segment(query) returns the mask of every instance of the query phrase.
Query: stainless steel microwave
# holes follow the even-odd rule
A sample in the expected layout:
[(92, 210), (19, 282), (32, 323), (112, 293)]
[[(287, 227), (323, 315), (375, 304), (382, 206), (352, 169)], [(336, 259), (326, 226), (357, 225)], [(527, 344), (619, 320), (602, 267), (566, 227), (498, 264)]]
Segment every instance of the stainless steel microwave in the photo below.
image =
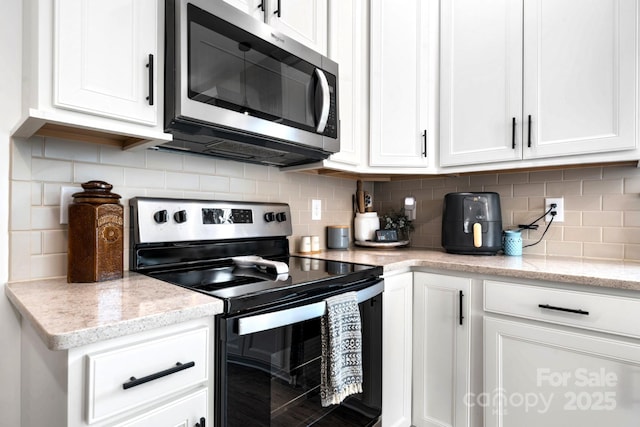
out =
[(269, 26), (221, 0), (165, 0), (165, 130), (173, 134), (173, 140), (157, 148), (169, 150), (195, 153), (267, 165), (286, 166), (316, 162), (339, 150), (338, 83), (338, 66), (335, 62), (275, 30)]

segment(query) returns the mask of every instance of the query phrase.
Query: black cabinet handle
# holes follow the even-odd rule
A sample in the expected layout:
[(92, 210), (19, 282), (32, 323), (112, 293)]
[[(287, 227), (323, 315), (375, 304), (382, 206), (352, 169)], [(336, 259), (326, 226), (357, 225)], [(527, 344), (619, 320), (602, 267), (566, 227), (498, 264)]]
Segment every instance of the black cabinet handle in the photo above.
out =
[(460, 290), (459, 293), (459, 325), (463, 325), (463, 318), (464, 320), (463, 311), (463, 297), (464, 295), (462, 290)]
[(516, 147), (515, 137), (516, 135), (516, 119), (514, 116), (512, 119), (512, 149), (515, 149)]
[(263, 11), (265, 10), (265, 6), (264, 1), (266, 0), (262, 0), (258, 6), (256, 7), (259, 9)]
[(273, 13), (277, 15), (277, 17), (281, 17), (281, 0), (277, 0), (277, 8)]
[(531, 145), (531, 132), (532, 116), (530, 115), (528, 115), (528, 146), (530, 149)]
[(149, 94), (146, 98), (150, 106), (154, 105), (154, 81), (153, 76), (154, 78), (154, 58), (153, 54), (148, 54), (148, 62), (146, 66), (148, 69), (148, 88)]
[(140, 378), (131, 377), (129, 382), (123, 383), (123, 389), (127, 389), (149, 382), (172, 374), (195, 366), (195, 361), (190, 362), (182, 364), (184, 363), (177, 362), (175, 366), (173, 367), (156, 373)]
[(423, 149), (422, 156), (426, 158), (427, 156), (427, 131), (426, 128), (423, 132)]
[(197, 422), (195, 426), (196, 427), (206, 427), (205, 422), (206, 421), (204, 417), (201, 417), (198, 424)]
[(578, 309), (572, 309), (560, 307), (553, 306), (546, 304), (539, 304), (538, 307), (540, 308), (559, 311), (572, 313), (584, 315), (589, 315), (589, 312), (587, 311), (582, 310)]

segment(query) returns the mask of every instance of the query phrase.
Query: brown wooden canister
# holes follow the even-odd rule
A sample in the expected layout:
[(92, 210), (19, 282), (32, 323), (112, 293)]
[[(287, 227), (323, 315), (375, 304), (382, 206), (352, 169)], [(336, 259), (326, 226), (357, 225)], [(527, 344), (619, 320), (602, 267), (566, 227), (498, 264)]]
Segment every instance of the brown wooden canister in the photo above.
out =
[(90, 181), (81, 185), (85, 191), (73, 194), (73, 203), (69, 205), (68, 268), (67, 279), (69, 283), (80, 282), (97, 282), (121, 278), (123, 274), (123, 206), (119, 203), (120, 195), (111, 192), (112, 185), (102, 181)]

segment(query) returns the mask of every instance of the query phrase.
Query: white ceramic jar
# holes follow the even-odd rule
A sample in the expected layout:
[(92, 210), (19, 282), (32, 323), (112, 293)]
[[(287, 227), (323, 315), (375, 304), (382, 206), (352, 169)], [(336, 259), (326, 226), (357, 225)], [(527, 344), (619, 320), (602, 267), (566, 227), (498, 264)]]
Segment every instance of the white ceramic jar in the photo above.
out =
[(366, 212), (364, 213), (356, 213), (354, 224), (354, 236), (356, 241), (371, 241), (375, 240), (375, 231), (380, 229), (380, 221), (377, 212)]

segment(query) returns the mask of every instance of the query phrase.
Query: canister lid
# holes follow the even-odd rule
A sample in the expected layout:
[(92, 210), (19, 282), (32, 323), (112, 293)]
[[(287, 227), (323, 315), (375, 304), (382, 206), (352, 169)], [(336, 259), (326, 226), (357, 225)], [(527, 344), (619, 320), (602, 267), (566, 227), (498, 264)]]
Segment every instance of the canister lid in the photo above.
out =
[(327, 226), (327, 228), (331, 228), (342, 229), (349, 228), (349, 226), (347, 225), (331, 225)]
[(121, 196), (115, 193), (111, 193), (112, 185), (103, 181), (95, 180), (80, 184), (85, 191), (72, 194), (75, 203), (91, 203), (96, 204), (117, 203)]

